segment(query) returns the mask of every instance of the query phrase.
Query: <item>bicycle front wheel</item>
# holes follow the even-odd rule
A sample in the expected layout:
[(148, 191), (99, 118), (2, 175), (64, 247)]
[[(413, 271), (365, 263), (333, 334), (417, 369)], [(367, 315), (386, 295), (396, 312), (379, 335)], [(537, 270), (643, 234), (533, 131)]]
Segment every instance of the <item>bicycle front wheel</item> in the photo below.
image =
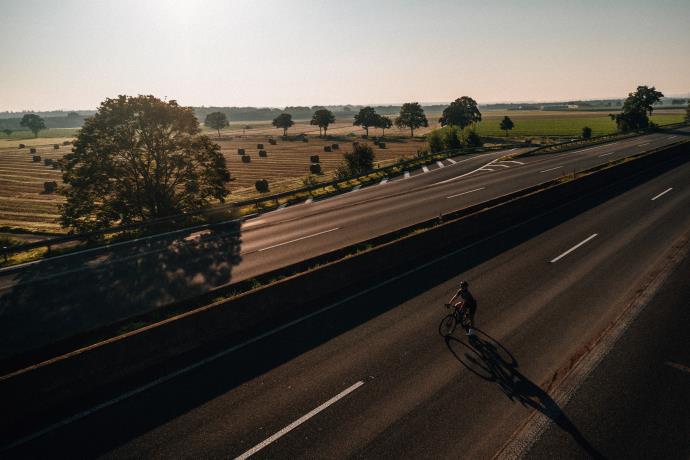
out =
[(439, 326), (439, 332), (441, 336), (446, 337), (452, 334), (456, 327), (456, 320), (455, 315), (450, 314), (444, 317)]

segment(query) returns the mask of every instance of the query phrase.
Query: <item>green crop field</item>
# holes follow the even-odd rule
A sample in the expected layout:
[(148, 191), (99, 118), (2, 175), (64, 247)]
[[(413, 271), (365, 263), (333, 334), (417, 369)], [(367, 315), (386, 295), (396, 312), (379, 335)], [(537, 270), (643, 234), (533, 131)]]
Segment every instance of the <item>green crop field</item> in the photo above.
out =
[[(616, 129), (615, 122), (611, 120), (608, 114), (594, 114), (590, 112), (572, 112), (568, 113), (558, 112), (531, 112), (503, 111), (499, 113), (487, 112), (483, 115), (483, 120), (478, 127), (479, 134), (485, 136), (500, 136), (506, 133), (499, 128), (500, 122), (505, 115), (509, 116), (515, 124), (514, 129), (509, 132), (508, 136), (523, 137), (560, 136), (558, 137), (579, 136), (583, 127), (587, 126), (591, 128), (594, 136), (614, 133)], [(676, 111), (664, 112), (660, 111), (651, 117), (652, 121), (659, 125), (681, 122), (684, 118), (683, 113)]]

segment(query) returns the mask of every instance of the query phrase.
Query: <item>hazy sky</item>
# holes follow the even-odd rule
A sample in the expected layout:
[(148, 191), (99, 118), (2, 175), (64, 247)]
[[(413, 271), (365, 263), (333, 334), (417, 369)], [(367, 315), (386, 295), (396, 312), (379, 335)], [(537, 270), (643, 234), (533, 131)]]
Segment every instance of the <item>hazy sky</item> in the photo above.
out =
[(483, 102), (621, 97), (640, 84), (652, 84), (668, 95), (690, 92), (690, 0), (535, 0), (415, 1), (289, 0), (227, 1), (141, 0), (0, 0), (0, 110), (95, 108), (103, 99), (121, 94), (152, 94), (176, 99), (186, 105), (267, 106), (448, 101), (465, 94)]

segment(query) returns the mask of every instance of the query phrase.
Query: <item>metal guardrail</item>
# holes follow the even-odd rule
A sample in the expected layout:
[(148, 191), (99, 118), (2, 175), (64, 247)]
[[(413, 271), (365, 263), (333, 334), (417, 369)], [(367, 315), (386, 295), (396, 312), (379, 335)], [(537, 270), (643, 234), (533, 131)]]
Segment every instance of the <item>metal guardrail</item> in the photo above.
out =
[[(504, 146), (468, 149), (453, 149), (429, 154), (371, 170), (365, 174), (319, 183), (309, 186), (263, 197), (235, 202), (220, 204), (192, 212), (127, 224), (36, 241), (28, 243), (1, 248), (5, 263), (11, 255), (40, 248), (47, 248), (49, 254), (52, 247), (72, 242), (93, 241), (100, 237), (145, 228), (159, 227), (163, 223), (176, 230), (184, 231), (185, 227), (176, 228), (176, 224), (189, 223), (190, 218), (201, 215), (210, 215), (251, 206), (256, 206), (257, 210), (268, 211), (278, 206), (281, 199), (307, 194), (331, 187), (337, 189), (332, 193), (340, 193), (350, 190), (353, 186), (342, 187), (338, 185), (380, 174), (390, 175), (397, 169), (402, 173), (409, 165), (426, 164), (441, 159), (461, 154), (504, 150)], [(195, 229), (208, 228), (217, 223), (207, 223), (209, 224), (192, 226)], [(272, 207), (261, 207), (262, 203), (273, 203)], [(109, 244), (103, 244), (95, 247), (108, 248)]]
[(595, 137), (588, 139), (580, 139), (541, 146), (522, 155), (529, 156), (540, 153), (551, 153), (564, 151), (586, 146), (597, 145), (602, 145), (608, 143), (643, 135), (655, 132), (660, 129), (670, 129), (688, 126), (688, 122), (675, 123), (663, 125), (659, 125), (642, 130), (623, 134), (614, 133)]

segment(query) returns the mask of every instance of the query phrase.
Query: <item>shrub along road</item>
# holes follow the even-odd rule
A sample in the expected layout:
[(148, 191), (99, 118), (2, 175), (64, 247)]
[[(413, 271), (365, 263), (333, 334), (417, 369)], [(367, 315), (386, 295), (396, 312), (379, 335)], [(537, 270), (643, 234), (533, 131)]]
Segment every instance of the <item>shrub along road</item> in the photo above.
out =
[[(82, 457), (232, 457), (255, 453), (257, 458), (304, 458), (360, 456), (366, 458), (489, 458), (535, 409), (558, 421), (564, 437), (598, 453), (596, 439), (550, 396), (548, 385), (554, 373), (622, 311), (674, 243), (686, 236), (690, 223), (690, 162), (670, 170), (651, 172), (633, 188), (623, 182), (611, 185), (619, 194), (602, 203), (597, 194), (588, 195), (515, 228), (341, 305), (128, 399), (56, 429), (8, 453), (31, 458), (58, 453)], [(469, 341), (460, 330), (446, 340), (438, 334), (438, 323), (446, 312), (442, 305), (453, 295), (461, 279), (467, 279), (478, 302), (479, 340)], [(615, 399), (616, 385), (604, 385), (601, 390)], [(487, 180), (508, 170), (484, 175)], [(674, 314), (662, 317), (673, 322)]]
[(165, 235), (104, 250), (91, 251), (25, 266), (0, 270), (0, 347), (1, 358), (206, 292), (213, 288), (253, 277), (287, 265), (423, 221), (579, 170), (686, 139), (689, 133), (686, 129), (672, 133), (658, 133), (614, 143), (567, 152), (508, 161), (497, 161), (505, 152), (456, 158), (415, 173), (319, 202), (297, 205), (251, 219), (241, 225), (233, 223), (208, 231), (192, 231)]

